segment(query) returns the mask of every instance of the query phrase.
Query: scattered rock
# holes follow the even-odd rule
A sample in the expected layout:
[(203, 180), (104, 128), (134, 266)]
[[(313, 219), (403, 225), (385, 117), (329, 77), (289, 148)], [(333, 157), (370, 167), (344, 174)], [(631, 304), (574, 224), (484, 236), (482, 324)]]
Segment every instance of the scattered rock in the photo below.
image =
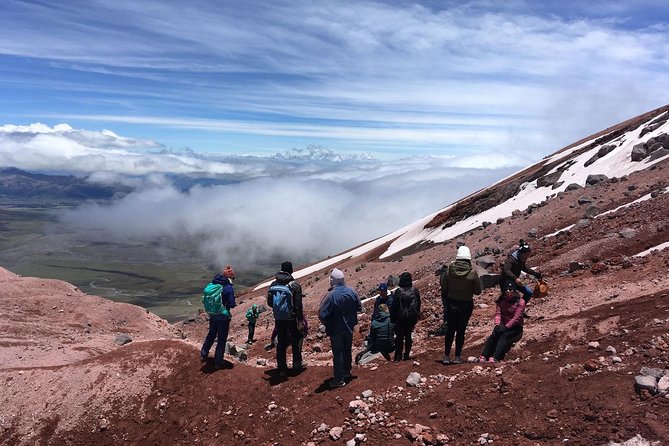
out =
[(132, 338), (127, 334), (121, 334), (117, 336), (116, 336), (113, 342), (118, 345), (122, 346), (132, 342)]
[(341, 427), (333, 427), (329, 432), (329, 436), (332, 440), (336, 440), (335, 441), (340, 439), (343, 433), (343, 428)]
[(629, 228), (625, 228), (618, 232), (620, 237), (627, 239), (634, 238), (636, 235), (636, 230)]
[(421, 381), (421, 375), (417, 372), (411, 372), (406, 379), (406, 384), (411, 387), (415, 387), (419, 385)]

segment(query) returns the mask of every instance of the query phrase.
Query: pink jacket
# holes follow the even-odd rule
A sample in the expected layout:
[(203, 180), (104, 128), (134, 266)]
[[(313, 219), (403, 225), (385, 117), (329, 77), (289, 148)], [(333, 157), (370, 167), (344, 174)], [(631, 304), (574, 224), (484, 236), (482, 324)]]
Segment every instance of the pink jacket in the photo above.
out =
[(523, 299), (519, 297), (518, 293), (514, 293), (510, 298), (505, 295), (500, 299), (498, 301), (496, 308), (494, 323), (496, 325), (503, 323), (507, 328), (511, 328), (515, 326), (523, 326), (523, 315), (526, 303)]

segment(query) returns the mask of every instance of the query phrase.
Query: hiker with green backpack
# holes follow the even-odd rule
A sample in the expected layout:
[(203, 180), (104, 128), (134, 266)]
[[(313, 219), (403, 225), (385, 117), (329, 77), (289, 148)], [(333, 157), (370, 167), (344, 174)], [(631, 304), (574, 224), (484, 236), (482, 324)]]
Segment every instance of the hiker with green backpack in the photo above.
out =
[(208, 357), (209, 352), (215, 340), (217, 339), (214, 358), (214, 366), (217, 370), (223, 367), (223, 358), (228, 335), (231, 318), (230, 309), (236, 306), (233, 286), (232, 281), (235, 277), (235, 273), (230, 265), (226, 265), (222, 272), (215, 275), (211, 282), (206, 285), (203, 291), (202, 301), (205, 310), (209, 316), (209, 331), (205, 339), (200, 352), (200, 358), (202, 362), (206, 362)]
[(247, 344), (250, 344), (254, 342), (254, 335), (256, 323), (259, 316), (259, 311), (257, 306), (258, 305), (254, 303), (247, 311), (245, 316), (248, 322), (248, 337)]

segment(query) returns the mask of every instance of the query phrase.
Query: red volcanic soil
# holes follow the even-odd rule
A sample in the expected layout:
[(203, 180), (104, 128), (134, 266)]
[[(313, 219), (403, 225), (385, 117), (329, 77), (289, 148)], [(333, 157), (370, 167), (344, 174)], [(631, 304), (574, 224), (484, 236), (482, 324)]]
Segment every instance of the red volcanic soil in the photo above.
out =
[[(449, 444), (540, 445), (551, 444), (600, 445), (627, 440), (639, 434), (647, 440), (669, 445), (669, 397), (635, 388), (635, 377), (643, 367), (669, 370), (669, 248), (641, 257), (633, 255), (669, 240), (669, 195), (667, 191), (667, 161), (652, 169), (635, 173), (624, 181), (614, 181), (562, 194), (540, 207), (462, 236), (473, 253), (498, 246), (503, 252), (494, 256), (495, 269), (521, 237), (529, 240), (535, 253), (528, 262), (546, 275), (552, 291), (544, 298), (532, 299), (523, 337), (499, 366), (472, 364), (442, 366), (443, 338), (431, 334), (441, 323), (441, 304), (435, 269), (454, 258), (456, 241), (424, 247), (390, 261), (351, 259), (338, 265), (361, 295), (370, 295), (376, 284), (390, 275), (410, 270), (425, 302), (411, 360), (398, 363), (379, 361), (353, 369), (354, 379), (341, 389), (329, 390), (325, 384), (332, 374), (329, 341), (319, 334), (316, 310), (328, 284), (325, 271), (300, 279), (306, 293), (305, 306), (311, 329), (304, 346), (308, 369), (280, 379), (274, 368), (273, 352), (264, 351), (272, 327), (269, 312), (263, 313), (245, 363), (227, 355), (226, 369), (214, 370), (212, 362), (199, 363), (199, 347), (207, 328), (204, 315), (173, 326), (138, 307), (85, 295), (72, 286), (59, 281), (20, 277), (0, 268), (0, 444), (38, 445), (185, 444), (273, 445), (344, 444), (359, 434), (359, 441), (370, 445)], [(467, 332), (464, 356), (478, 356), (491, 327), (497, 290), (489, 289), (475, 299), (476, 307)], [(558, 236), (543, 237), (580, 220), (587, 206), (578, 205), (578, 198), (587, 194), (602, 213), (654, 192), (655, 197), (599, 217)], [(230, 341), (240, 346), (247, 337), (243, 314), (251, 303), (264, 304), (264, 290), (243, 295), (234, 313)], [(370, 323), (367, 312), (361, 316), (353, 347), (358, 350)], [(423, 378), (417, 387), (408, 387), (405, 379), (413, 371)], [(121, 333), (133, 339), (122, 347), (114, 342)], [(333, 441), (329, 430), (341, 426), (341, 437)], [(627, 227), (636, 230), (630, 239), (619, 234)], [(527, 237), (531, 229), (537, 229), (537, 238)], [(580, 269), (570, 268), (577, 261)]]

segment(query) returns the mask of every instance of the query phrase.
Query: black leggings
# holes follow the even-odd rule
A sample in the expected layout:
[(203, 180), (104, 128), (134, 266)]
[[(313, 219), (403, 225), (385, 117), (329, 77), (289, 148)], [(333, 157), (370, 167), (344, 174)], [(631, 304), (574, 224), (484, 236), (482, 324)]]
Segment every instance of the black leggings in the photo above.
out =
[(485, 344), (482, 354), (486, 359), (492, 357), (500, 362), (503, 359), (514, 343), (521, 339), (523, 334), (523, 326), (514, 326), (500, 335), (497, 330), (493, 330), (492, 334), (488, 338)]
[[(394, 360), (409, 359), (410, 352), (412, 347), (412, 332), (416, 324), (409, 324), (397, 323), (395, 326), (395, 332), (396, 336), (395, 345), (395, 351)], [(404, 346), (404, 353), (402, 356), (403, 350)]]
[(459, 301), (451, 299), (447, 299), (447, 330), (445, 336), (445, 355), (450, 357), (451, 346), (455, 337), (455, 356), (461, 356), (465, 338), (465, 332), (470, 318), (473, 311), (473, 301)]

